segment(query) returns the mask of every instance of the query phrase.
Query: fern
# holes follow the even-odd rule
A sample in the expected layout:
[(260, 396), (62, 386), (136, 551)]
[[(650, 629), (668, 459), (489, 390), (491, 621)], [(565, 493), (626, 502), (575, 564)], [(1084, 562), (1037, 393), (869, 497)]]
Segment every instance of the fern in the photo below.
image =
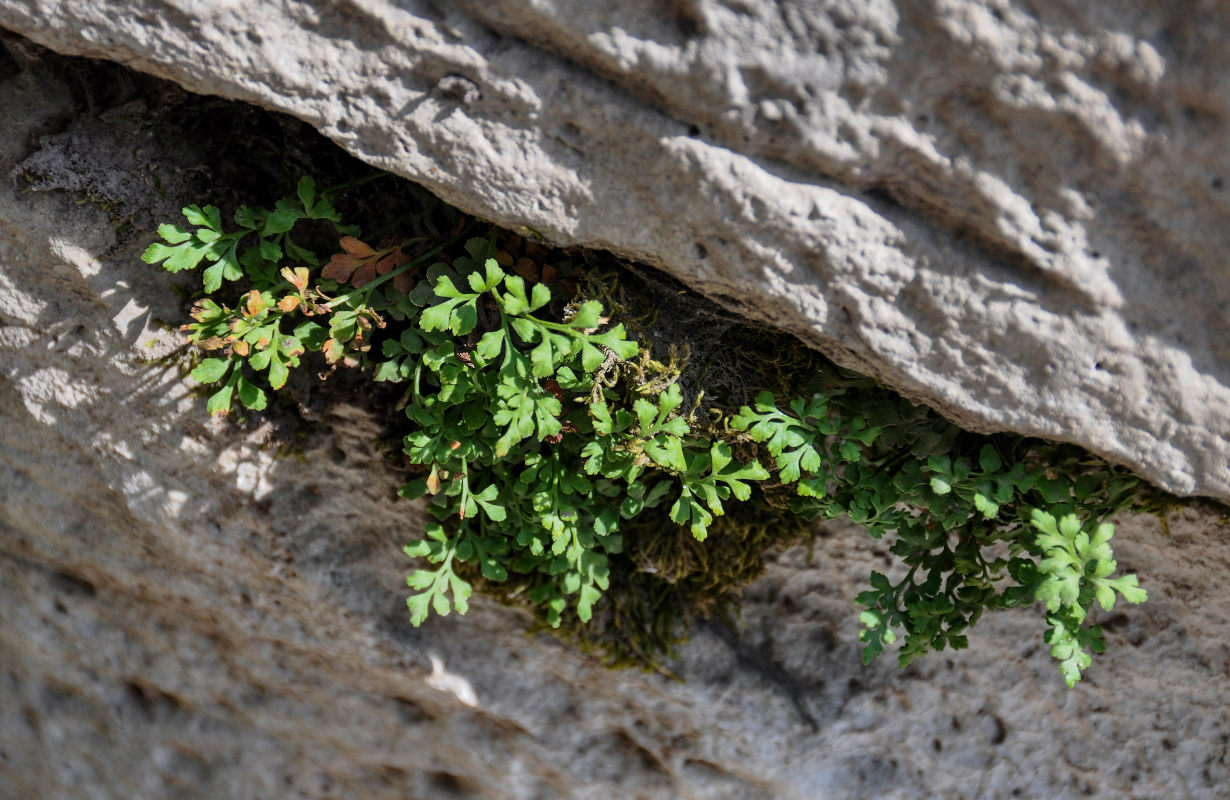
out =
[[(837, 386), (781, 402), (767, 390), (717, 424), (701, 424), (686, 410), (678, 373), (636, 381), (647, 351), (597, 300), (558, 295), (560, 270), (513, 258), (499, 243), (513, 238), (497, 230), (482, 238), (416, 236), (369, 245), (357, 227), (342, 224), (332, 195), (307, 178), (272, 210), (240, 207), (229, 231), (215, 206), (184, 208), (189, 229), (165, 224), (142, 258), (174, 272), (203, 268), (203, 292), (184, 328), (191, 343), (212, 354), (191, 371), (195, 381), (219, 386), (208, 401), (211, 414), (262, 409), (307, 357), (370, 370), (375, 381), (405, 385), (404, 408), (412, 427), (403, 448), (420, 475), (401, 488), (402, 497), (425, 500), (436, 521), (404, 553), (423, 562), (408, 578), (411, 621), (418, 626), (431, 614), (465, 613), (476, 581), (488, 589), (514, 582), (550, 625), (559, 626), (568, 614), (588, 623), (612, 586), (612, 567), (637, 519), (650, 514), (701, 542), (731, 506), (785, 493), (787, 508), (803, 519), (848, 516), (878, 538), (888, 535), (906, 573), (897, 583), (873, 572), (870, 589), (859, 595), (865, 662), (904, 635), (898, 657), (902, 666), (932, 650), (967, 647), (966, 632), (985, 611), (1037, 603), (1045, 605), (1049, 644), (1070, 687), (1104, 647), (1099, 628), (1087, 621), (1094, 602), (1109, 611), (1118, 597), (1135, 604), (1147, 597), (1132, 575), (1116, 577), (1107, 516), (1133, 502), (1137, 480), (1125, 472), (1075, 458), (1055, 463), (1058, 447), (985, 440), (970, 453), (966, 437), (936, 433), (933, 423), (900, 400), (857, 404)], [(294, 237), (324, 224), (341, 251), (324, 263)]]

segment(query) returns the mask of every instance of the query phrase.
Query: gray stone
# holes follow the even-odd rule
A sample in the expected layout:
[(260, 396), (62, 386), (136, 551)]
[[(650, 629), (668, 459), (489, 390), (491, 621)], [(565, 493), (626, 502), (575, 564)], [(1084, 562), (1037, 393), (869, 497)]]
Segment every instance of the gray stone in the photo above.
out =
[(463, 1), (228, 3), (183, 0), (0, 0), (0, 24), (62, 52), (116, 60), (199, 91), (254, 102), (305, 119), (362, 159), (420, 182), (450, 202), (508, 226), (527, 226), (556, 242), (606, 248), (662, 267), (741, 313), (765, 319), (976, 430), (1006, 430), (1077, 442), (1179, 493), (1230, 498), (1230, 206), (1230, 10), (1219, 4), (978, 2), (686, 0), (677, 3)]
[[(377, 467), (379, 421), (362, 409), (334, 404), (302, 438), (275, 414), (258, 426), (211, 421), (172, 360), (180, 338), (159, 324), (183, 313), (172, 277), (138, 261), (142, 240), (125, 241), (112, 208), (63, 191), (34, 192), (4, 180), (0, 185), (0, 797), (24, 800), (167, 798), (707, 798), (1126, 797), (1216, 797), (1229, 782), (1230, 615), (1222, 578), (1230, 568), (1227, 520), (1192, 508), (1172, 520), (1168, 536), (1150, 516), (1123, 519), (1115, 544), (1123, 569), (1139, 572), (1151, 601), (1106, 619), (1109, 649), (1074, 692), (1065, 689), (1039, 635), (1044, 623), (1035, 609), (1018, 609), (980, 622), (967, 652), (935, 654), (901, 672), (887, 661), (861, 666), (853, 596), (888, 559), (886, 547), (850, 525), (826, 525), (811, 559), (801, 548), (774, 556), (764, 579), (747, 590), (741, 635), (703, 626), (672, 666), (683, 683), (655, 674), (610, 671), (544, 637), (527, 637), (525, 616), (477, 597), (467, 617), (434, 618), (418, 630), (406, 622), (401, 545), (421, 530), (421, 508), (393, 499), (399, 476)], [(0, 176), (38, 156), (48, 181), (106, 189), (127, 215), (156, 216), (195, 189), (190, 176), (167, 193), (141, 195), (140, 158), (192, 160), (184, 138), (166, 131), (159, 150), (132, 129), (84, 162), (72, 158), (114, 114), (62, 70), (28, 58), (34, 48), (4, 38), (16, 57), (0, 81)]]

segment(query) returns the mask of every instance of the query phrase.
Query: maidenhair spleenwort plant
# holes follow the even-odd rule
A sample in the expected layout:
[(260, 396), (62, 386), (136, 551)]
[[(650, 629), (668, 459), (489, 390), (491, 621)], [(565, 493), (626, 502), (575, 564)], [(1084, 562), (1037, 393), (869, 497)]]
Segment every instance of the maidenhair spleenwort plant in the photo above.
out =
[[(211, 414), (262, 408), (310, 352), (327, 364), (368, 368), (376, 381), (405, 385), (401, 401), (412, 428), (403, 445), (419, 475), (400, 490), (407, 499), (425, 498), (434, 521), (404, 552), (426, 563), (408, 577), (410, 621), (418, 626), (431, 614), (464, 613), (475, 582), (531, 606), (553, 627), (566, 618), (588, 623), (611, 586), (612, 562), (629, 543), (644, 553), (645, 541), (625, 542), (624, 536), (690, 536), (701, 543), (733, 504), (777, 498), (803, 519), (849, 517), (877, 538), (889, 535), (903, 571), (896, 579), (872, 572), (870, 590), (859, 595), (865, 662), (904, 634), (898, 658), (902, 666), (931, 650), (967, 647), (966, 631), (987, 610), (1042, 603), (1049, 628), (1045, 637), (1070, 687), (1105, 644), (1090, 610), (1146, 599), (1134, 575), (1116, 577), (1108, 516), (1132, 503), (1138, 480), (1122, 470), (1043, 442), (966, 435), (900, 399), (863, 404), (837, 384), (783, 402), (766, 390), (749, 403), (697, 419), (703, 392), (690, 387), (688, 404), (676, 373), (645, 380), (649, 341), (636, 341), (598, 300), (575, 296), (579, 282), (535, 244), (489, 226), (485, 236), (468, 236), (477, 223), (368, 244), (356, 226), (342, 225), (332, 195), (306, 179), (272, 210), (239, 207), (228, 226), (215, 206), (184, 208), (188, 227), (165, 224), (142, 258), (176, 272), (204, 266), (203, 289), (184, 328), (191, 343), (210, 354), (190, 373), (197, 382), (217, 385), (208, 402)], [(336, 243), (337, 254), (325, 262), (299, 240)], [(633, 523), (655, 513), (667, 529), (655, 534)]]

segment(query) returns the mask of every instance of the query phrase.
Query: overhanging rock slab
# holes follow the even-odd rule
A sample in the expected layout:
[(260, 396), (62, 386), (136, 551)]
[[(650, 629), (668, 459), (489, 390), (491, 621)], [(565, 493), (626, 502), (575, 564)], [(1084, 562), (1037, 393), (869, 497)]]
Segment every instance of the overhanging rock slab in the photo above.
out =
[(1, 0), (0, 24), (59, 51), (115, 60), (199, 91), (254, 102), (304, 119), (366, 161), (414, 179), (463, 209), (562, 243), (604, 248), (657, 265), (742, 313), (770, 321), (977, 430), (1010, 430), (1083, 444), (1176, 492), (1230, 499), (1230, 193), (1230, 8), (1200, 11), (1158, 3), (1016, 5), (1004, 2), (682, 2), (654, 9), (640, 3), (456, 2), (443, 9), (426, 2), (258, 3), (151, 0)]

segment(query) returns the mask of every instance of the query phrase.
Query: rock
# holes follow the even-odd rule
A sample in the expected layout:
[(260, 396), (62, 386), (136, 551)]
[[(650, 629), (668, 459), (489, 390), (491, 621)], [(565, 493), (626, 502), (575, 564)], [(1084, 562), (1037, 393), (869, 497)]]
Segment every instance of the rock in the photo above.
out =
[(637, 3), (455, 2), (248, 3), (91, 0), (3, 0), (0, 24), (62, 52), (112, 59), (202, 92), (258, 103), (305, 119), (358, 157), (421, 183), (459, 207), (512, 227), (525, 226), (556, 242), (604, 248), (660, 266), (736, 311), (774, 323), (975, 430), (1009, 430), (1079, 443), (1176, 492), (1230, 499), (1230, 201), (1230, 11), (1215, 4), (1017, 4), (955, 0), (939, 4), (844, 0), (810, 4), (689, 0), (658, 9)]
[[(121, 69), (48, 57), (28, 43), (4, 37), (0, 73), (0, 174), (38, 162), (46, 188), (62, 183), (97, 199), (0, 181), (0, 798), (474, 797), (479, 798), (863, 798), (1056, 796), (1213, 796), (1230, 781), (1227, 759), (1230, 619), (1222, 577), (1230, 567), (1226, 519), (1194, 508), (1171, 520), (1167, 535), (1150, 516), (1124, 519), (1115, 542), (1121, 566), (1139, 573), (1152, 596), (1146, 605), (1106, 619), (1109, 649), (1074, 692), (1065, 689), (1040, 637), (1044, 622), (1033, 609), (1018, 609), (980, 622), (969, 652), (935, 654), (900, 672), (888, 661), (860, 664), (854, 595), (889, 558), (886, 547), (851, 525), (826, 525), (812, 559), (802, 548), (777, 555), (746, 597), (741, 633), (704, 626), (671, 666), (682, 682), (654, 674), (611, 671), (543, 636), (526, 637), (524, 616), (476, 597), (466, 618), (434, 618), (417, 630), (406, 621), (403, 544), (421, 529), (420, 507), (393, 499), (399, 476), (379, 467), (380, 417), (349, 404), (318, 405), (320, 425), (272, 412), (259, 424), (210, 421), (175, 364), (178, 337), (158, 323), (183, 313), (172, 277), (137, 260), (144, 241), (116, 227), (116, 216), (153, 219), (219, 178), (203, 166), (191, 131), (133, 123), (134, 102), (156, 101), (161, 87), (140, 87)], [(118, 115), (129, 119), (128, 136), (103, 135)], [(166, 172), (165, 197), (138, 176)], [(260, 170), (247, 162), (228, 166), (239, 175)]]

